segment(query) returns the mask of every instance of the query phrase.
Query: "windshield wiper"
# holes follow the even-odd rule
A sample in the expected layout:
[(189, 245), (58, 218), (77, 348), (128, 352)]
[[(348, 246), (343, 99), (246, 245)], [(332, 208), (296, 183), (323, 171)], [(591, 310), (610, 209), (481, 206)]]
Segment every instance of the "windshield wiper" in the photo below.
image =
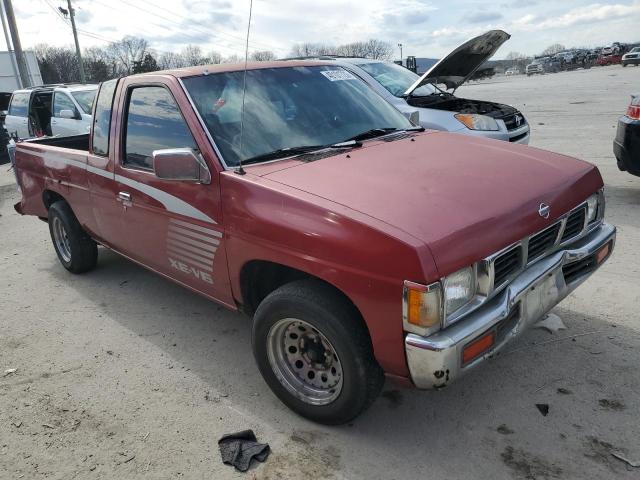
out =
[(242, 161), (243, 164), (249, 164), (289, 157), (322, 150), (333, 148), (337, 149), (342, 148), (354, 148), (361, 147), (362, 143), (356, 140), (349, 140), (337, 143), (324, 145), (313, 145), (290, 147), (286, 147), (252, 157)]
[(418, 126), (412, 126), (412, 127), (401, 129), (394, 127), (386, 127), (374, 128), (361, 133), (354, 136), (344, 141), (346, 142), (353, 141), (357, 141), (375, 138), (387, 135), (393, 133), (397, 132), (420, 131), (424, 131), (424, 127)]
[(287, 147), (278, 149), (243, 160), (242, 161), (243, 164), (248, 164), (277, 159), (298, 155), (309, 152), (326, 148), (326, 145), (306, 145), (308, 146)]

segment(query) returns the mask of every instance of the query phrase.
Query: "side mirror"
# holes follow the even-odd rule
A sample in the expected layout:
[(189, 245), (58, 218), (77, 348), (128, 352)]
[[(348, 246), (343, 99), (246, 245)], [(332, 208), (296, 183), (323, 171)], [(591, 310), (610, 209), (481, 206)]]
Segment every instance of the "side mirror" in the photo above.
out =
[(60, 110), (59, 114), (60, 118), (71, 119), (77, 119), (77, 116), (73, 110), (65, 109), (61, 110)]
[(200, 154), (189, 148), (176, 148), (174, 149), (165, 149), (153, 151), (153, 166), (156, 177), (167, 180), (186, 181), (197, 182), (207, 184), (211, 184), (211, 174)]

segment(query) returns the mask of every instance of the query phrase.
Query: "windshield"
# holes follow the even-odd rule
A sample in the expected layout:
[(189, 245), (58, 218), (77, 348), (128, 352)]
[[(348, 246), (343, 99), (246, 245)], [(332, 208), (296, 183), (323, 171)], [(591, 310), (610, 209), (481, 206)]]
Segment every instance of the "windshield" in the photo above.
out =
[(86, 90), (71, 92), (72, 96), (73, 96), (80, 106), (84, 113), (91, 114), (94, 100), (97, 92), (97, 88), (93, 90)]
[(236, 166), (242, 161), (278, 150), (314, 145), (331, 145), (372, 129), (381, 128), (411, 129), (412, 124), (398, 111), (386, 102), (368, 86), (341, 67), (329, 66), (267, 68), (246, 71), (246, 91), (242, 141), (240, 146), (243, 71), (219, 73), (187, 78), (183, 82), (208, 130), (221, 152), (227, 166)]
[[(402, 97), (407, 90), (420, 78), (420, 76), (404, 67), (393, 63), (378, 62), (372, 63), (365, 63), (357, 65), (364, 70), (383, 86), (388, 92), (397, 97)], [(432, 84), (426, 84), (413, 91), (412, 96), (427, 96), (436, 93), (437, 89)]]
[(636, 47), (634, 48), (629, 52), (632, 53), (640, 53), (640, 47)]

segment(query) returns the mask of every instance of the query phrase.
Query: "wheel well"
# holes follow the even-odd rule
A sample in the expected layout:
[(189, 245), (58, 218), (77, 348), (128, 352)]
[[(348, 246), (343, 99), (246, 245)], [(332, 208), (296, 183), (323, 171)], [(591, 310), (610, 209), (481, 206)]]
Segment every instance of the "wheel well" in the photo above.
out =
[(362, 316), (357, 308), (346, 294), (339, 289), (327, 282), (315, 276), (303, 271), (299, 270), (277, 263), (261, 260), (254, 260), (245, 264), (242, 269), (240, 274), (241, 296), (241, 310), (249, 315), (253, 315), (264, 298), (281, 286), (294, 281), (306, 279), (313, 279), (326, 285), (332, 289), (341, 296), (351, 305), (362, 319)]
[(47, 210), (49, 209), (52, 204), (58, 201), (66, 201), (66, 200), (63, 196), (56, 192), (49, 190), (45, 190), (43, 193), (43, 202)]

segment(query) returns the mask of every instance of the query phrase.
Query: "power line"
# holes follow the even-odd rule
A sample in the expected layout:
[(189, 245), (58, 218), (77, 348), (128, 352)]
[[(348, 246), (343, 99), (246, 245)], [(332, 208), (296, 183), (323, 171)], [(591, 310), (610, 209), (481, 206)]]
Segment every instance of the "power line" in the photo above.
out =
[[(138, 0), (157, 9), (162, 10), (170, 14), (183, 20), (189, 21), (189, 19), (163, 7), (155, 4), (147, 0)], [(234, 35), (223, 30), (216, 26), (216, 33), (221, 33), (231, 38), (241, 41), (244, 46), (245, 40), (246, 39), (240, 36)], [(276, 49), (280, 48), (272, 45), (261, 42), (252, 41), (249, 43), (255, 46), (260, 46), (272, 49)], [(190, 28), (200, 28), (201, 31), (205, 32), (210, 33), (200, 27), (196, 26), (190, 26)], [(119, 0), (124, 2), (126, 0)]]
[[(167, 17), (151, 10), (146, 9), (135, 4), (133, 4), (126, 0), (118, 0), (122, 3), (156, 17), (174, 23), (176, 18), (189, 22), (188, 18), (178, 15), (163, 8), (148, 2), (143, 2), (152, 7), (172, 13), (172, 18)], [(220, 34), (234, 39), (237, 45), (244, 45), (245, 38), (235, 36), (218, 29), (215, 33), (196, 25), (190, 25), (189, 29), (208, 36), (216, 36)], [(219, 48), (225, 48), (232, 51), (237, 54), (242, 52), (235, 50), (230, 47), (219, 46)], [(260, 44), (256, 42), (251, 42), (254, 47), (262, 45), (263, 47), (267, 44)], [(183, 34), (199, 40), (199, 38), (193, 36), (192, 34), (183, 32)]]

